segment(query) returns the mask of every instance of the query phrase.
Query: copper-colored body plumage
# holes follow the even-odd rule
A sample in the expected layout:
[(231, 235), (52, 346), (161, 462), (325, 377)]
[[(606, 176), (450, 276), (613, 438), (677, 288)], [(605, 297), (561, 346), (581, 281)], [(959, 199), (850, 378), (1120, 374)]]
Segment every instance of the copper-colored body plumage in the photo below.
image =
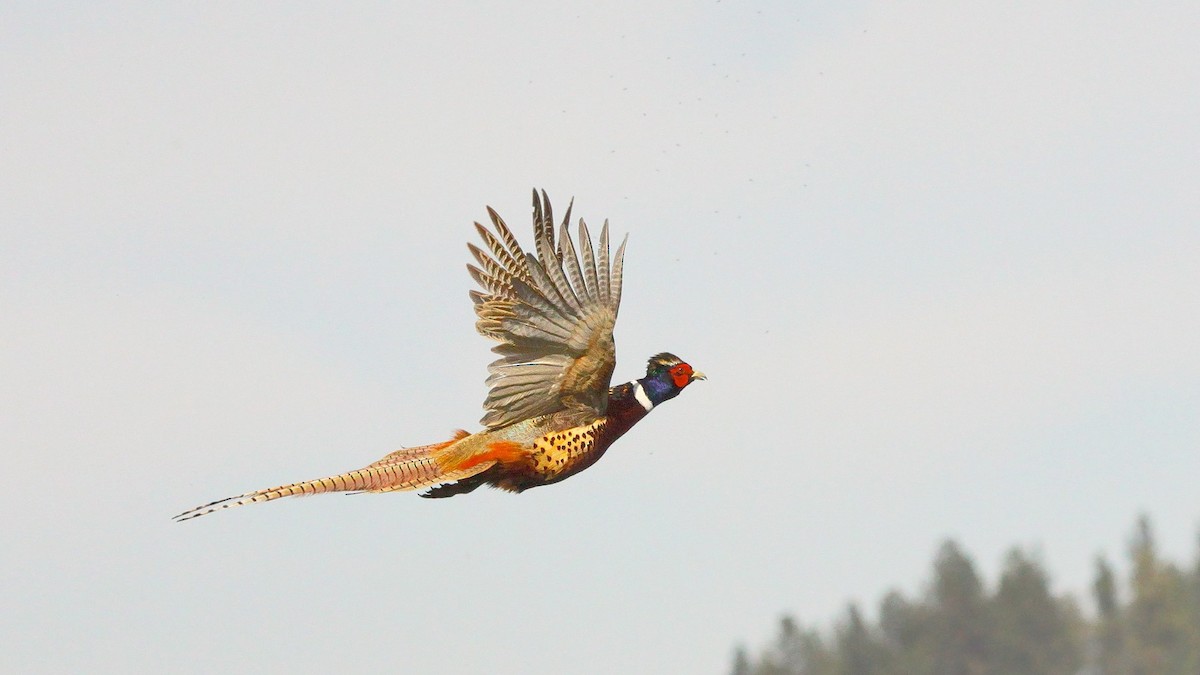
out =
[[(423, 496), (442, 497), (468, 492), (485, 484), (516, 492), (562, 480), (592, 465), (611, 444), (654, 406), (637, 382), (609, 388), (616, 358), (613, 331), (620, 302), (624, 241), (610, 258), (607, 221), (603, 227), (595, 250), (585, 223), (578, 221), (578, 251), (568, 231), (570, 207), (556, 237), (549, 199), (534, 191), (535, 255), (524, 252), (499, 214), (488, 208), (492, 230), (475, 223), (487, 250), (468, 244), (477, 264), (467, 267), (482, 290), (471, 292), (479, 333), (501, 343), (493, 349), (500, 357), (490, 364), (483, 430), (473, 434), (462, 430), (443, 443), (399, 450), (366, 467), (338, 475), (251, 492), (197, 507), (175, 517), (182, 521), (227, 508), (290, 496), (337, 492), (382, 492), (429, 489)], [(672, 368), (678, 389), (661, 395), (667, 399), (700, 374), (669, 354), (651, 368)]]

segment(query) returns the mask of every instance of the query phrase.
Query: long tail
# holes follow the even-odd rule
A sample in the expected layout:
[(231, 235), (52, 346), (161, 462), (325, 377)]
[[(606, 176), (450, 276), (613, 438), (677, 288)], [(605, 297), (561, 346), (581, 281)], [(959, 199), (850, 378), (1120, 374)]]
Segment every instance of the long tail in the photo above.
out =
[(175, 521), (180, 522), (212, 513), (216, 511), (249, 504), (270, 501), (290, 496), (319, 494), (329, 492), (387, 492), (401, 490), (418, 490), (470, 477), (492, 466), (495, 462), (485, 462), (462, 469), (447, 466), (442, 456), (448, 448), (471, 435), (461, 430), (448, 442), (399, 450), (362, 469), (327, 477), (284, 485), (220, 499), (194, 508), (174, 516)]

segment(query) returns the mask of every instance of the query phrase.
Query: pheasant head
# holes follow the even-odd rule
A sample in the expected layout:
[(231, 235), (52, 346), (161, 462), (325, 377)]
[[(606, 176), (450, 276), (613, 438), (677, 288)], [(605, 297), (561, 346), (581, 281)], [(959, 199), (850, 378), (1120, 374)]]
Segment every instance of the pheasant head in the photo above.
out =
[(648, 362), (646, 376), (639, 380), (646, 395), (655, 406), (676, 396), (693, 381), (707, 379), (703, 372), (694, 370), (690, 365), (671, 353), (664, 352), (651, 357)]

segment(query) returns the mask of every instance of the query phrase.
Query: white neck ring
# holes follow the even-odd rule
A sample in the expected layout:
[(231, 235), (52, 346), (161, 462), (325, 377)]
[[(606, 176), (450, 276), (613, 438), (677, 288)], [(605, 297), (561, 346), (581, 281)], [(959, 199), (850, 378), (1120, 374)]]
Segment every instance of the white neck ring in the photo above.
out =
[(647, 412), (651, 411), (654, 406), (654, 404), (649, 398), (640, 382), (636, 381), (633, 383), (634, 397), (638, 402)]

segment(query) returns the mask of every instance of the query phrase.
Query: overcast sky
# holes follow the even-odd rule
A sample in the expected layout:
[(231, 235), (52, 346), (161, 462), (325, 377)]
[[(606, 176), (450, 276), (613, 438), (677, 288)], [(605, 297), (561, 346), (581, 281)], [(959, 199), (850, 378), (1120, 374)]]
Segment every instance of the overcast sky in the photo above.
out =
[[(782, 612), (827, 624), (854, 598), (871, 607), (892, 586), (915, 594), (943, 537), (958, 538), (991, 579), (1011, 544), (1040, 548), (1057, 590), (1086, 594), (1096, 553), (1124, 562), (1127, 537), (1139, 512), (1153, 517), (1165, 554), (1191, 561), (1200, 524), (1200, 50), (1200, 7), (1193, 3), (1034, 2), (633, 3), (417, 5), (7, 3), (0, 19), (0, 432), (8, 479), (0, 497), (0, 669), (9, 672), (314, 672), (369, 667), (416, 673), (725, 673), (734, 644), (762, 645)], [(454, 428), (478, 429), (490, 343), (474, 333), (464, 246), (492, 204), (529, 243), (529, 189), (536, 185), (589, 221), (630, 233), (615, 381), (641, 376), (647, 356), (670, 349), (711, 376), (652, 414), (594, 467), (564, 483), (515, 496), (489, 490), (438, 502), (404, 494), (283, 500), (176, 525), (169, 516), (219, 496), (358, 468), (399, 447), (445, 440)]]

